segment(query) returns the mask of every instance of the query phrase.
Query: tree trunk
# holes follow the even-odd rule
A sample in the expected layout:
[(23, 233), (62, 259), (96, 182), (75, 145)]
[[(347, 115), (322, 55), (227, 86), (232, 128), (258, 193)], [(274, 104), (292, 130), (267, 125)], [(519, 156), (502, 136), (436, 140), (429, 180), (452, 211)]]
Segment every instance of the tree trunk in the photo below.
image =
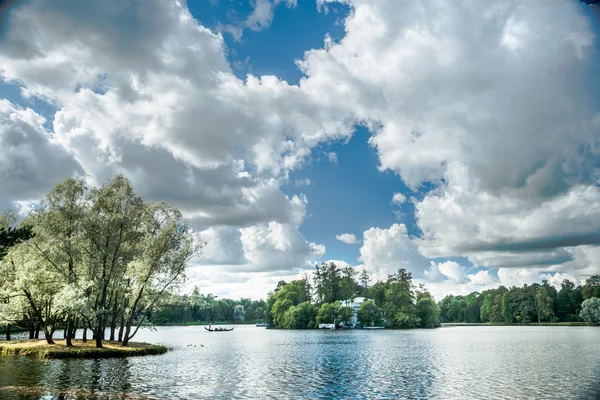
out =
[(33, 323), (32, 322), (29, 328), (29, 340), (34, 339), (35, 335), (35, 324)]
[(87, 324), (87, 320), (84, 319), (83, 324), (83, 333), (82, 340), (85, 344), (87, 341), (87, 331), (88, 329)]
[(76, 333), (79, 321), (75, 318), (73, 318), (73, 321), (71, 325), (71, 330), (70, 335), (71, 339), (75, 339), (76, 337)]
[(52, 338), (52, 333), (47, 330), (49, 329), (45, 328), (43, 329), (44, 333), (45, 339), (48, 345), (49, 344), (55, 344)]
[(125, 329), (122, 345), (123, 346), (125, 347), (129, 345), (128, 344), (130, 337), (129, 337), (131, 329), (131, 320), (130, 318), (127, 322)]
[(123, 341), (124, 325), (125, 325), (124, 312), (121, 316), (119, 332), (118, 333), (118, 341), (121, 342)]
[(36, 323), (35, 326), (35, 339), (39, 339), (40, 328), (40, 324), (38, 323)]
[(66, 345), (67, 347), (71, 347), (73, 346), (71, 338), (72, 322), (72, 318), (70, 314), (67, 318), (67, 320), (65, 330), (65, 335)]
[(6, 326), (6, 333), (5, 331), (6, 336), (6, 340), (9, 341), (11, 340), (11, 326), (12, 325), (8, 324)]

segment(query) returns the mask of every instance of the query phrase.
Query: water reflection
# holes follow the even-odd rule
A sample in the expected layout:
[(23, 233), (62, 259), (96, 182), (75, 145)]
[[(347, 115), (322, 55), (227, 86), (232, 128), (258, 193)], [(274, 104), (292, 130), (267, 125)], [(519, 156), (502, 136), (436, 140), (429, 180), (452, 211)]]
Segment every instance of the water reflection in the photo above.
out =
[(492, 398), (598, 398), (600, 392), (600, 329), (584, 327), (462, 327), (408, 331), (278, 331), (246, 326), (227, 333), (208, 333), (201, 327), (162, 328), (142, 332), (138, 340), (165, 344), (172, 349), (165, 355), (123, 359), (81, 360), (40, 360), (17, 357), (0, 358), (0, 399), (148, 399), (323, 398)]

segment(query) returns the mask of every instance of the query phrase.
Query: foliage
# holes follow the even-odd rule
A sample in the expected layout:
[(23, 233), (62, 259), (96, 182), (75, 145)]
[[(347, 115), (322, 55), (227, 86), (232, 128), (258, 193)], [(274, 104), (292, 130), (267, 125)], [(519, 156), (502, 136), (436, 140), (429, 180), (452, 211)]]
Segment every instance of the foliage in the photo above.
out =
[(357, 313), (357, 316), (361, 326), (380, 326), (383, 321), (383, 314), (381, 309), (377, 306), (373, 300), (367, 300), (361, 304)]
[[(169, 288), (175, 287), (184, 280), (187, 263), (201, 248), (193, 231), (188, 227), (177, 209), (167, 204), (146, 202), (134, 194), (130, 181), (119, 175), (99, 188), (88, 189), (82, 179), (69, 179), (57, 185), (46, 197), (20, 224), (3, 222), (2, 226), (2, 248), (5, 254), (0, 267), (5, 278), (0, 290), (12, 313), (21, 312), (32, 324), (41, 328), (48, 343), (53, 343), (52, 337), (59, 324), (65, 326), (67, 346), (72, 346), (71, 340), (77, 327), (91, 328), (94, 334), (96, 347), (102, 347), (106, 328), (110, 328), (112, 340), (119, 326), (119, 340), (126, 346), (150, 313), (160, 302)], [(18, 238), (7, 246), (6, 231)], [(8, 315), (7, 307), (2, 307), (1, 314)]]
[(311, 329), (315, 327), (315, 318), (317, 310), (308, 300), (297, 305), (290, 307), (286, 312), (284, 316), (283, 328), (288, 329)]
[(481, 322), (500, 323), (566, 322), (577, 322), (581, 320), (582, 301), (586, 298), (593, 298), (596, 294), (600, 294), (600, 276), (591, 276), (581, 287), (568, 280), (563, 280), (559, 292), (545, 280), (540, 284), (525, 285), (521, 287), (514, 286), (510, 288), (502, 286), (479, 293), (475, 292), (465, 296), (458, 296), (448, 295), (439, 302), (441, 322), (462, 322), (477, 323)]
[(596, 297), (593, 297), (586, 300), (582, 303), (582, 308), (580, 313), (580, 317), (590, 325), (594, 326), (596, 325), (600, 325), (600, 298)]
[(440, 325), (439, 315), (440, 311), (438, 306), (432, 297), (429, 292), (418, 293), (417, 297), (418, 299), (416, 305), (416, 314), (420, 324), (420, 328), (430, 328), (439, 327)]
[(270, 326), (276, 328), (300, 329), (316, 327), (321, 323), (347, 323), (353, 319), (355, 311), (350, 307), (342, 305), (342, 301), (352, 301), (361, 293), (366, 299), (355, 313), (360, 326), (382, 325), (391, 328), (413, 328), (424, 327), (431, 328), (439, 326), (439, 308), (428, 292), (422, 286), (417, 292), (413, 286), (411, 273), (401, 268), (394, 274), (389, 275), (387, 281), (379, 281), (371, 285), (368, 273), (364, 272), (359, 275), (351, 268), (339, 269), (335, 263), (328, 262), (316, 266), (314, 281), (314, 304), (307, 278), (289, 283), (279, 282), (275, 290), (269, 294), (266, 304), (265, 317)]
[(240, 323), (244, 322), (245, 316), (245, 310), (243, 304), (239, 304), (234, 307), (233, 314), (233, 318), (235, 322)]
[(331, 303), (322, 303), (318, 311), (317, 318), (317, 323), (319, 324), (326, 323), (330, 324), (331, 323), (337, 323), (341, 322), (341, 314), (340, 316), (341, 303), (339, 301)]

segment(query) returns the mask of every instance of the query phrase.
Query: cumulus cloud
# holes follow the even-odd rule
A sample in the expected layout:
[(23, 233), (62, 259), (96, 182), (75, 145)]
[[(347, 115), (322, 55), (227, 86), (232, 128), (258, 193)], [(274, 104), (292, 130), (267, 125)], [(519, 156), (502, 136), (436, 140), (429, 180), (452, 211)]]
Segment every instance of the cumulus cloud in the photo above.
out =
[(417, 247), (411, 240), (408, 235), (407, 229), (404, 224), (393, 224), (390, 228), (384, 229), (375, 227), (365, 231), (363, 235), (363, 243), (359, 251), (360, 253), (359, 260), (367, 270), (374, 273), (377, 278), (384, 279), (390, 274), (395, 273), (399, 268), (404, 268), (413, 274), (413, 277), (420, 278), (425, 276), (425, 271), (430, 267), (430, 261), (420, 254)]
[[(589, 20), (578, 2), (557, 2), (504, 0), (491, 5), (480, 2), (454, 3), (438, 0), (423, 3), (391, 0), (339, 0), (353, 8), (345, 21), (345, 36), (337, 42), (328, 37), (323, 49), (310, 50), (299, 64), (308, 78), (301, 84), (326, 98), (345, 104), (356, 118), (372, 132), (370, 143), (378, 152), (381, 170), (393, 170), (411, 189), (418, 190), (425, 182), (435, 187), (415, 203), (418, 226), (422, 232), (418, 247), (426, 257), (467, 256), (475, 265), (504, 266), (497, 260), (506, 259), (515, 267), (545, 266), (550, 271), (567, 268), (578, 246), (600, 244), (600, 221), (597, 159), (600, 147), (600, 100), (597, 95), (598, 45)], [(321, 5), (335, 0), (319, 0)]]
[(354, 234), (344, 233), (345, 234), (337, 235), (336, 234), (336, 239), (344, 243), (349, 244), (355, 244), (359, 242), (355, 235)]
[(276, 8), (281, 4), (285, 4), (287, 8), (295, 8), (297, 5), (297, 0), (253, 0), (251, 3), (253, 8), (251, 12), (244, 21), (236, 24), (231, 24), (221, 25), (219, 29), (232, 35), (234, 39), (238, 41), (242, 39), (245, 28), (254, 31), (261, 31), (270, 27), (274, 18)]
[[(142, 3), (53, 1), (32, 0), (10, 11), (11, 22), (0, 41), (0, 77), (22, 87), (22, 95), (44, 100), (58, 110), (48, 125), (33, 111), (21, 110), (4, 100), (0, 108), (2, 146), (14, 146), (16, 155), (0, 155), (0, 183), (3, 189), (1, 203), (35, 199), (61, 178), (83, 173), (93, 182), (103, 182), (118, 171), (131, 178), (141, 194), (150, 199), (166, 199), (181, 208), (199, 230), (231, 240), (243, 249), (221, 258), (219, 245), (206, 254), (215, 264), (234, 262), (255, 271), (293, 268), (324, 252), (324, 248), (305, 239), (297, 230), (306, 214), (306, 199), (299, 195), (284, 195), (279, 186), (292, 172), (302, 167), (317, 145), (351, 137), (356, 123), (371, 131), (370, 145), (377, 151), (381, 169), (395, 172), (412, 190), (434, 187), (414, 201), (420, 238), (410, 238), (404, 224), (365, 230), (359, 260), (371, 270), (385, 275), (403, 267), (422, 278), (431, 266), (429, 258), (465, 256), (475, 265), (502, 269), (505, 281), (537, 278), (513, 271), (572, 272), (577, 277), (599, 272), (597, 245), (600, 241), (600, 169), (596, 168), (600, 144), (600, 108), (597, 76), (597, 39), (578, 2), (564, 2), (502, 0), (491, 6), (483, 2), (337, 0), (352, 7), (344, 23), (345, 34), (338, 42), (327, 36), (323, 48), (310, 50), (296, 63), (305, 75), (296, 86), (272, 76), (237, 78), (228, 62), (223, 37), (199, 24), (180, 1), (147, 0)], [(269, 25), (279, 1), (257, 0), (245, 27), (258, 30)], [(488, 282), (487, 275), (466, 276), (449, 264), (441, 268), (457, 280)], [(319, 0), (320, 6), (336, 1)]]
[(12, 200), (35, 199), (42, 196), (65, 177), (83, 173), (83, 169), (70, 153), (63, 148), (52, 138), (50, 133), (44, 128), (45, 118), (30, 109), (21, 108), (4, 99), (0, 99), (0, 163), (0, 200)]
[(326, 154), (330, 162), (335, 163), (337, 163), (338, 162), (338, 158), (336, 153), (334, 152), (328, 152)]
[(340, 106), (322, 104), (311, 94), (272, 76), (237, 78), (228, 62), (223, 37), (200, 25), (181, 2), (156, 0), (123, 4), (115, 0), (101, 3), (60, 0), (51, 3), (35, 0), (9, 10), (10, 23), (0, 40), (0, 76), (5, 81), (21, 87), (22, 95), (47, 102), (57, 110), (49, 122), (31, 110), (22, 110), (3, 99), (0, 105), (0, 139), (3, 149), (11, 148), (0, 157), (0, 204), (11, 204), (15, 201), (38, 199), (60, 180), (75, 175), (85, 175), (92, 184), (101, 184), (119, 172), (130, 178), (139, 194), (150, 200), (166, 200), (180, 208), (196, 229), (201, 230), (210, 242), (203, 262), (254, 271), (303, 268), (309, 258), (324, 254), (324, 246), (308, 241), (297, 231), (306, 214), (307, 199), (300, 194), (285, 196), (279, 185), (287, 181), (289, 172), (301, 167), (317, 144), (352, 135), (352, 121)]
[(394, 193), (392, 199), (391, 203), (395, 205), (400, 205), (406, 202), (407, 199), (405, 195), (402, 193), (396, 192), (398, 193)]

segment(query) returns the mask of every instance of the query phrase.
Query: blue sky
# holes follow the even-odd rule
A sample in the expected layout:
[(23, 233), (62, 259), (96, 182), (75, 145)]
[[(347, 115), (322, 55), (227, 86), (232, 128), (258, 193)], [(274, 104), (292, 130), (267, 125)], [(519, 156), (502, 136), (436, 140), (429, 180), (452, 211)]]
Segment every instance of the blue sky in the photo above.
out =
[[(260, 298), (280, 279), (294, 279), (312, 268), (315, 262), (341, 260), (380, 279), (399, 268), (407, 268), (437, 296), (549, 279), (557, 286), (564, 278), (580, 281), (600, 271), (600, 253), (597, 241), (600, 218), (599, 155), (600, 141), (600, 58), (598, 10), (575, 0), (521, 2), (500, 0), (491, 8), (483, 3), (418, 2), (394, 0), (248, 0), (138, 0), (122, 8), (117, 0), (106, 3), (28, 0), (8, 9), (0, 39), (0, 144), (11, 150), (0, 156), (0, 207), (26, 212), (56, 183), (72, 175), (84, 175), (91, 185), (99, 185), (118, 173), (125, 174), (144, 198), (170, 201), (179, 207), (208, 244), (189, 272), (189, 285), (223, 296)], [(357, 243), (344, 243), (335, 236), (353, 234)], [(392, 203), (396, 193), (403, 194), (407, 201)]]

